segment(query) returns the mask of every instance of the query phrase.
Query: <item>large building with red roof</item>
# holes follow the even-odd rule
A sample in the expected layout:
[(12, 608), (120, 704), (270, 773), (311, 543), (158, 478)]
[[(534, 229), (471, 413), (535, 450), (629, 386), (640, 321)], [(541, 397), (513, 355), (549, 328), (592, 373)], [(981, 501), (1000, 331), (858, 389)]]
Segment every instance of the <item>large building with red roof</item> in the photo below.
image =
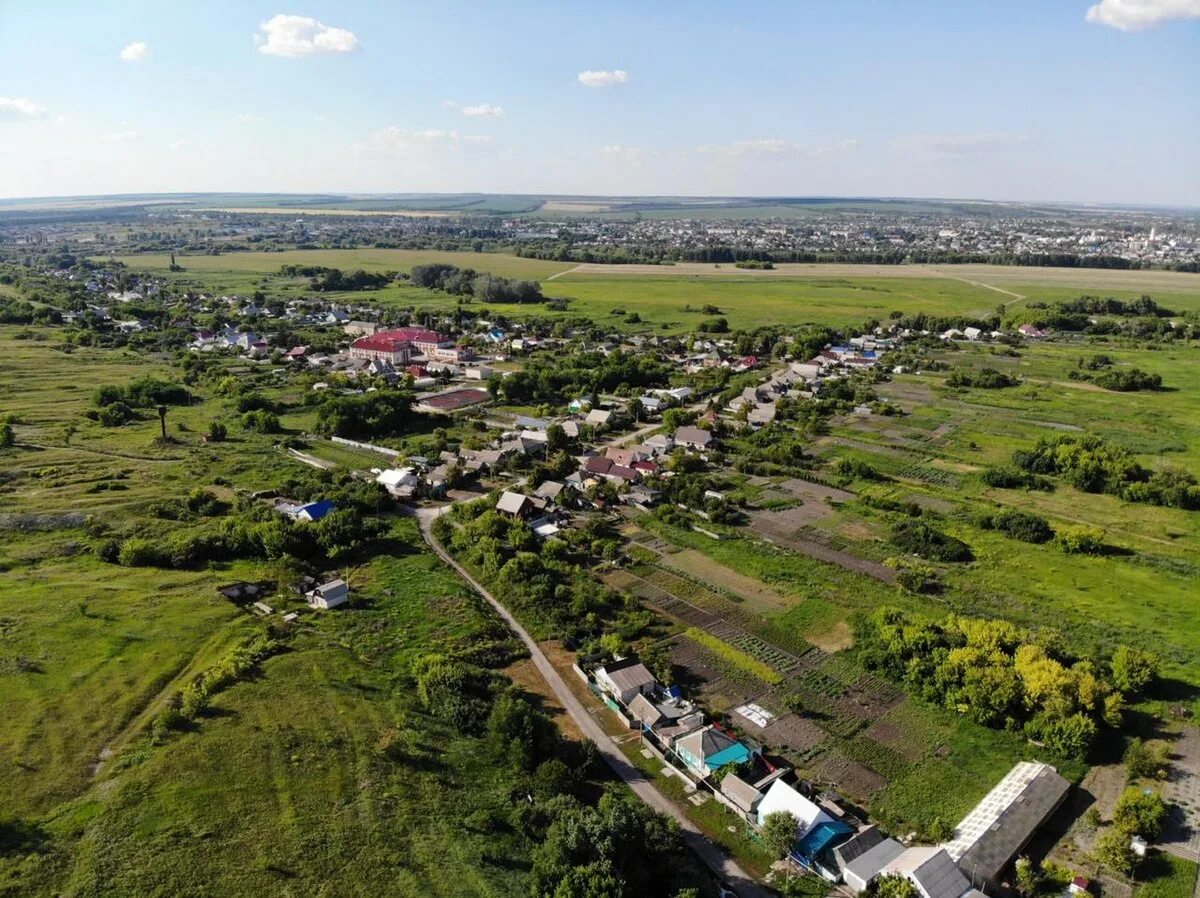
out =
[(349, 352), (351, 358), (388, 361), (395, 365), (407, 364), (413, 352), (413, 344), (405, 338), (389, 331), (363, 337), (352, 343)]
[(398, 365), (407, 364), (413, 354), (421, 354), (430, 360), (457, 362), (472, 359), (474, 354), (467, 347), (457, 347), (443, 335), (426, 329), (408, 327), (385, 330), (356, 340), (350, 347), (351, 358), (383, 359)]

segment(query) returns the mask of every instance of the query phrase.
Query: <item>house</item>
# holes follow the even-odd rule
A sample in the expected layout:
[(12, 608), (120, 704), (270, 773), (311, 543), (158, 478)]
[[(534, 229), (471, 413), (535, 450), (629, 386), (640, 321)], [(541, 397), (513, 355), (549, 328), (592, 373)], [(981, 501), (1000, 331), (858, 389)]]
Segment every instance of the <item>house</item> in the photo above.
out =
[(969, 893), (975, 893), (966, 877), (944, 848), (921, 846), (906, 849), (881, 869), (879, 876), (899, 875), (907, 878), (915, 887), (920, 898), (962, 898)]
[(1060, 805), (1069, 791), (1069, 784), (1051, 765), (1037, 762), (1021, 762), (1014, 767), (955, 828), (953, 839), (944, 845), (946, 852), (963, 870), (970, 871), (974, 881), (998, 882), (1001, 873), (1028, 843), (1036, 831)]
[(328, 610), (346, 603), (349, 595), (349, 588), (345, 581), (339, 578), (325, 583), (306, 593), (306, 597), (310, 606), (324, 610)]
[(1025, 337), (1035, 339), (1043, 338), (1047, 336), (1047, 332), (1031, 324), (1023, 324), (1018, 327), (1018, 332)]
[(586, 414), (585, 422), (594, 426), (607, 426), (613, 419), (614, 415), (613, 411), (601, 409), (593, 409)]
[(524, 518), (536, 508), (532, 498), (523, 494), (505, 490), (499, 498), (495, 507), (498, 512), (514, 517)]
[[(847, 858), (841, 867), (842, 878), (845, 884), (857, 893), (864, 891), (886, 866), (904, 852), (904, 846), (896, 840), (884, 837), (880, 842), (852, 858)], [(835, 858), (839, 857), (839, 852), (852, 843), (854, 839), (833, 850)]]
[(964, 336), (969, 340), (973, 341), (977, 341), (982, 338), (983, 333), (981, 329), (974, 327), (966, 327), (963, 331)]
[(548, 516), (530, 522), (530, 528), (539, 539), (546, 539), (555, 536), (561, 532), (561, 528)]
[(734, 773), (728, 773), (722, 779), (719, 788), (720, 793), (748, 820), (755, 819), (758, 806), (764, 796), (762, 792), (753, 785), (743, 780)]
[[(832, 849), (832, 856), (844, 880), (847, 867), (853, 862), (884, 842), (885, 838), (876, 826), (871, 825), (863, 828), (854, 834), (851, 838)], [(884, 865), (886, 861), (879, 865)]]
[(319, 521), (335, 509), (334, 503), (327, 500), (321, 500), (301, 506), (297, 511), (294, 519), (299, 521), (314, 522)]
[(613, 698), (627, 705), (637, 694), (651, 694), (658, 685), (656, 679), (644, 665), (635, 658), (627, 658), (620, 661), (616, 661), (596, 669), (594, 676), (598, 687)]
[(704, 450), (708, 448), (713, 440), (711, 432), (694, 426), (683, 426), (676, 429), (674, 440), (676, 445), (691, 449)]
[(381, 330), (382, 326), (375, 322), (355, 320), (347, 321), (343, 326), (343, 332), (349, 336), (357, 337), (366, 336), (370, 336)]
[(603, 456), (596, 456), (586, 459), (583, 465), (583, 471), (590, 475), (597, 476), (607, 476), (614, 465), (613, 460)]
[(646, 439), (643, 445), (649, 449), (652, 454), (659, 455), (670, 453), (674, 449), (675, 443), (674, 439), (670, 434), (656, 434)]
[(728, 734), (712, 725), (710, 725), (675, 740), (673, 747), (675, 753), (686, 766), (701, 778), (705, 778), (720, 768), (729, 764), (740, 764), (750, 759), (751, 753), (747, 747)]
[(836, 819), (819, 806), (780, 778), (773, 782), (757, 808), (757, 823), (761, 827), (769, 815), (778, 812), (790, 812), (798, 822), (796, 841), (789, 854), (792, 861), (834, 883), (842, 876), (832, 852), (834, 848), (851, 837), (853, 830), (847, 823)]
[(566, 488), (566, 484), (562, 482), (548, 480), (539, 485), (535, 491), (535, 496), (550, 501), (556, 500)]
[(411, 466), (406, 468), (380, 470), (376, 478), (376, 482), (384, 486), (390, 494), (397, 498), (410, 498), (415, 495), (419, 487), (420, 483), (415, 471)]

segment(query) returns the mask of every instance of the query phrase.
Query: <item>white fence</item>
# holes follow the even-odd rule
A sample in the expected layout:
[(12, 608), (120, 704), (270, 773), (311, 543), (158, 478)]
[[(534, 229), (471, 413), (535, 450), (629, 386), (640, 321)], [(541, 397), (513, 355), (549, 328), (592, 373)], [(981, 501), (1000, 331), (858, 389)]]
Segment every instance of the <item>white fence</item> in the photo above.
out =
[(392, 459), (399, 457), (401, 453), (397, 450), (335, 436), (329, 438), (333, 442), (355, 448), (374, 452), (388, 457)]

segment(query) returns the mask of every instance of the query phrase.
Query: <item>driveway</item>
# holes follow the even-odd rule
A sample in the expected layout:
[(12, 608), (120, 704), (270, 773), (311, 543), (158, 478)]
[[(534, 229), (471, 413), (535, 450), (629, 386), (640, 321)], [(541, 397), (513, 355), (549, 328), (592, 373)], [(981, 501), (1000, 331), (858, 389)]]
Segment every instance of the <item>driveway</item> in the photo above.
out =
[(629, 762), (566, 684), (536, 642), (507, 609), (476, 581), (445, 552), (432, 533), (432, 522), (451, 506), (437, 508), (420, 508), (416, 512), (423, 538), (438, 556), (486, 600), (525, 645), (535, 666), (551, 688), (562, 706), (573, 719), (585, 737), (593, 741), (609, 765), (639, 798), (655, 810), (676, 820), (680, 827), (685, 843), (713, 872), (742, 898), (772, 898), (774, 893), (756, 882), (718, 847), (708, 840), (674, 803), (667, 798)]
[(1163, 850), (1192, 861), (1200, 861), (1200, 728), (1188, 727), (1173, 748), (1173, 756), (1166, 783), (1163, 790), (1164, 797), (1171, 806), (1171, 814), (1158, 845)]

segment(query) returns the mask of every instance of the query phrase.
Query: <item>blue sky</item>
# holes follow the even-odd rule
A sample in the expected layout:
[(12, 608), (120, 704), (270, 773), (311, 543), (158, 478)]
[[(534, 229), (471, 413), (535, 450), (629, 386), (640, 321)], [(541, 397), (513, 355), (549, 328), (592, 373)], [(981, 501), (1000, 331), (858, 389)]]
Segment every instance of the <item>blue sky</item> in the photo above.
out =
[(0, 197), (197, 190), (742, 195), (879, 195), (1200, 205), (1200, 0), (1016, 0), (986, 3), (933, 0), (793, 2), (344, 2), (0, 2)]

